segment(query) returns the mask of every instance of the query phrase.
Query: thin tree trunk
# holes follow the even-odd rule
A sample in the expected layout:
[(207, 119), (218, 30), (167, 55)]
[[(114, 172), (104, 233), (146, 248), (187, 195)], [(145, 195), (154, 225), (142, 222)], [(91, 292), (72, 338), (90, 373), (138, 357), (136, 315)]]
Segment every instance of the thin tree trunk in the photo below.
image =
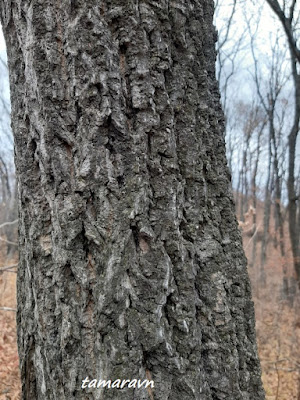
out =
[(252, 194), (252, 202), (254, 210), (253, 214), (252, 215), (253, 233), (253, 237), (252, 252), (250, 266), (254, 266), (256, 261), (257, 245), (257, 229), (258, 231), (257, 222), (257, 191), (256, 180), (258, 168), (260, 153), (260, 142), (263, 131), (264, 131), (265, 124), (264, 122), (258, 134), (257, 140), (256, 153), (256, 157), (253, 170), (251, 182)]
[(250, 128), (246, 125), (244, 133), (245, 138), (244, 139), (244, 145), (245, 145), (243, 153), (242, 162), (242, 167), (240, 177), (241, 181), (240, 214), (240, 220), (243, 221), (245, 220), (245, 213), (247, 212), (248, 208), (248, 179), (247, 175), (248, 169), (247, 163), (248, 165), (248, 154), (250, 151), (249, 146), (249, 142), (251, 137), (252, 129)]
[(296, 146), (297, 138), (299, 130), (300, 110), (300, 76), (297, 72), (296, 64), (292, 62), (293, 74), (295, 85), (295, 109), (294, 122), (289, 137), (289, 163), (288, 186), (288, 192), (289, 202), (288, 206), (289, 214), (289, 230), (292, 250), (295, 270), (298, 282), (299, 286), (300, 284), (300, 228), (297, 223), (297, 208), (300, 209), (299, 204), (300, 202), (299, 197), (296, 193), (295, 170)]
[(10, 200), (11, 196), (10, 184), (9, 179), (8, 169), (6, 163), (0, 155), (0, 173), (1, 177), (2, 195), (2, 201), (5, 203)]
[(246, 141), (245, 146), (245, 148), (243, 152), (242, 164), (241, 175), (240, 179), (241, 179), (240, 201), (240, 218), (239, 216), (240, 221), (244, 221), (245, 219), (245, 214), (247, 210), (246, 208), (247, 196), (246, 186), (247, 178), (246, 170), (247, 160), (248, 145), (248, 141)]
[(272, 162), (271, 139), (271, 125), (269, 128), (269, 138), (268, 167), (267, 178), (265, 188), (264, 207), (263, 230), (263, 235), (261, 243), (260, 271), (260, 282), (263, 287), (267, 286), (266, 285), (265, 265), (266, 259), (267, 248), (269, 236), (270, 215), (271, 211), (271, 197), (273, 182), (273, 175), (271, 171), (272, 169)]
[[(179, 1), (117, 2), (89, 0), (82, 2), (20, 2), (1, 0), (2, 18), (8, 50), (12, 104), (12, 123), (15, 139), (16, 164), (19, 193), (19, 230), (20, 260), (18, 270), (18, 340), (22, 385), (22, 400), (80, 399), (165, 400), (264, 399), (255, 339), (253, 306), (241, 238), (237, 227), (228, 171), (226, 167), (223, 121), (215, 75), (215, 34), (212, 23), (213, 1)], [(85, 377), (100, 379), (153, 379), (154, 390), (80, 388)]]
[(271, 140), (273, 145), (273, 149), (274, 161), (273, 160), (274, 168), (274, 175), (275, 197), (275, 203), (274, 207), (275, 211), (275, 238), (277, 237), (277, 233), (279, 233), (279, 243), (280, 253), (282, 261), (283, 281), (283, 294), (284, 298), (288, 298), (288, 285), (287, 266), (285, 258), (284, 232), (283, 220), (281, 208), (281, 189), (279, 169), (278, 154), (277, 142), (276, 141), (274, 123), (274, 114), (272, 111), (272, 121), (270, 121), (271, 125)]

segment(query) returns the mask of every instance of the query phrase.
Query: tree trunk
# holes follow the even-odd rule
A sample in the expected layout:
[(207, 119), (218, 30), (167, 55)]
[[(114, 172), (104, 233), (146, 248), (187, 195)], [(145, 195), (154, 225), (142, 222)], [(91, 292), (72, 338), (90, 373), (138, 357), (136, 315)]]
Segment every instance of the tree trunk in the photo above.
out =
[(257, 245), (257, 233), (258, 229), (257, 222), (257, 185), (256, 181), (259, 161), (261, 150), (261, 137), (266, 123), (263, 123), (259, 131), (257, 138), (257, 142), (255, 154), (255, 160), (251, 180), (252, 198), (252, 202), (254, 210), (252, 217), (253, 232), (252, 241), (253, 241), (252, 246), (252, 251), (251, 260), (248, 266), (254, 266), (256, 261)]
[(283, 275), (283, 297), (286, 299), (288, 296), (288, 282), (286, 256), (285, 252), (284, 233), (284, 223), (282, 215), (281, 204), (281, 199), (282, 195), (281, 188), (281, 178), (279, 170), (278, 151), (278, 144), (276, 140), (275, 130), (274, 123), (274, 107), (270, 115), (271, 119), (270, 120), (271, 129), (270, 130), (271, 138), (273, 149), (273, 153), (274, 161), (273, 159), (274, 175), (274, 187), (275, 191), (274, 193), (275, 197), (274, 208), (275, 230), (275, 242), (274, 244), (277, 248), (277, 236), (279, 233), (279, 246), (280, 250), (281, 260)]
[[(18, 337), (23, 399), (134, 399), (171, 400), (198, 399), (264, 399), (254, 329), (254, 312), (242, 243), (236, 222), (228, 172), (226, 165), (222, 115), (215, 75), (215, 34), (212, 23), (213, 1), (96, 1), (15, 1), (1, 0), (2, 19), (8, 50), (19, 203), (19, 233), (20, 259), (18, 271)], [(80, 388), (85, 377), (100, 379), (148, 379), (154, 381), (155, 389), (110, 389)]]
[(266, 286), (266, 278), (264, 266), (266, 261), (267, 253), (267, 249), (269, 238), (270, 217), (271, 211), (271, 198), (273, 183), (273, 169), (271, 141), (271, 133), (272, 127), (269, 119), (269, 134), (268, 138), (269, 142), (268, 149), (268, 167), (265, 187), (264, 204), (263, 230), (262, 242), (261, 243), (260, 266), (260, 282), (263, 288)]
[(288, 190), (288, 195), (289, 201), (288, 205), (289, 215), (289, 230), (294, 266), (299, 287), (300, 287), (300, 228), (297, 224), (297, 208), (299, 213), (300, 205), (299, 194), (296, 193), (295, 171), (296, 149), (297, 137), (299, 132), (300, 110), (300, 76), (297, 71), (296, 63), (292, 62), (293, 76), (295, 87), (295, 102), (294, 121), (293, 126), (289, 135), (289, 159)]

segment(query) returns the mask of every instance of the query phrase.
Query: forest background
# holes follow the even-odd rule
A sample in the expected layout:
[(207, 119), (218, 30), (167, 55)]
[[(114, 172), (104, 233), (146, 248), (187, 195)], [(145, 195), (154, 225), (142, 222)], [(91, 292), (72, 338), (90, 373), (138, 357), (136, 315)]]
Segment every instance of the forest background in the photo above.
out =
[[(255, 306), (257, 339), (263, 374), (263, 381), (267, 400), (300, 400), (300, 323), (299, 306), (300, 256), (299, 252), (300, 206), (300, 142), (298, 133), (300, 112), (300, 7), (295, 0), (216, 0), (215, 24), (218, 31), (217, 52), (217, 72), (226, 124), (226, 140), (228, 164), (231, 171), (237, 217), (243, 238)], [(8, 74), (4, 39), (0, 34), (0, 400), (18, 399), (20, 392), (15, 320), (16, 300), (15, 280), (18, 263), (17, 244), (17, 224), (16, 185), (13, 158), (13, 139), (10, 127), (10, 111)]]

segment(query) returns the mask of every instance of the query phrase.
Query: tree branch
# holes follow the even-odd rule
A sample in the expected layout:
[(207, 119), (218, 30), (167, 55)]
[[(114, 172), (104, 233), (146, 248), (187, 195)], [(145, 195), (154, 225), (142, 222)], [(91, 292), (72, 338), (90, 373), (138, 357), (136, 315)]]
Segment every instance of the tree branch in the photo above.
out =
[(13, 221), (9, 221), (4, 223), (0, 225), (0, 228), (4, 228), (3, 227), (8, 225), (12, 225), (18, 222), (18, 219), (17, 219)]
[(0, 268), (0, 273), (4, 271), (15, 272), (17, 271), (9, 271), (12, 269), (18, 266), (18, 262), (17, 264), (14, 264), (10, 266), (5, 266)]
[(1, 237), (0, 236), (0, 241), (7, 242), (5, 243), (11, 244), (17, 246), (19, 245), (15, 242), (10, 241)]
[(280, 6), (278, 2), (278, 0), (266, 0), (269, 5), (274, 12), (278, 17), (282, 24), (286, 34), (291, 51), (293, 54), (296, 60), (300, 63), (300, 51), (297, 46), (296, 41), (293, 35), (292, 24), (294, 9), (296, 1), (294, 0), (292, 5), (290, 8), (290, 14), (287, 18)]

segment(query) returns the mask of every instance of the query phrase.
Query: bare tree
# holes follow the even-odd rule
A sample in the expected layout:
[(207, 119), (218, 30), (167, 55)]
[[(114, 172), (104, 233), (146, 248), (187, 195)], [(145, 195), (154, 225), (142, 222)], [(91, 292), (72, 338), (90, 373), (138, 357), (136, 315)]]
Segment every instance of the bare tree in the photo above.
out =
[(253, 167), (251, 170), (251, 194), (253, 210), (252, 215), (252, 227), (251, 231), (252, 237), (252, 253), (250, 262), (250, 266), (254, 266), (256, 261), (258, 230), (259, 228), (257, 224), (257, 180), (258, 170), (261, 152), (262, 138), (267, 122), (266, 117), (262, 109), (261, 105), (256, 105), (251, 113), (251, 125), (254, 132), (256, 129), (256, 144), (253, 150), (251, 155), (253, 159)]
[[(251, 50), (254, 63), (254, 71), (252, 74), (260, 103), (266, 115), (268, 123), (268, 157), (269, 163), (266, 182), (264, 206), (264, 233), (262, 242), (261, 257), (261, 266), (262, 276), (264, 276), (263, 267), (266, 257), (270, 219), (271, 205), (272, 198), (274, 199), (275, 221), (275, 227), (279, 232), (282, 261), (285, 257), (284, 238), (283, 219), (281, 207), (282, 193), (282, 181), (283, 167), (280, 171), (280, 153), (283, 160), (281, 164), (284, 164), (285, 147), (284, 142), (285, 138), (284, 131), (284, 126), (286, 114), (285, 99), (281, 99), (282, 92), (288, 81), (288, 74), (285, 67), (286, 54), (282, 52), (279, 40), (279, 34), (278, 30), (271, 46), (271, 55), (268, 59), (267, 66), (267, 73), (263, 74), (259, 72), (259, 63), (255, 48), (255, 36), (251, 35)], [(287, 270), (285, 261), (283, 261), (283, 281), (284, 292), (287, 294)], [(248, 23), (249, 32), (251, 33), (251, 27)]]
[(300, 112), (300, 76), (299, 72), (300, 64), (300, 51), (298, 47), (298, 31), (297, 27), (299, 23), (299, 10), (296, 6), (296, 0), (284, 1), (282, 5), (276, 0), (266, 0), (282, 24), (288, 43), (291, 62), (293, 82), (294, 84), (294, 119), (292, 127), (289, 134), (289, 153), (288, 176), (288, 197), (289, 203), (288, 207), (289, 211), (289, 230), (295, 269), (298, 281), (300, 282), (300, 251), (299, 247), (300, 233), (300, 227), (297, 222), (297, 215), (299, 212), (299, 194), (297, 191), (295, 176), (295, 170), (296, 148), (298, 134), (299, 130)]
[[(231, 4), (215, 1), (215, 20), (218, 20), (220, 27), (218, 31), (217, 52), (217, 78), (220, 87), (223, 110), (225, 111), (225, 118), (227, 113), (227, 103), (232, 100), (228, 97), (228, 87), (238, 68), (240, 52), (242, 51), (246, 34), (246, 30), (241, 31), (240, 27), (235, 18), (235, 15), (239, 4), (239, 0), (234, 0)], [(221, 16), (225, 14), (223, 17), (223, 23), (221, 26), (220, 22)]]

